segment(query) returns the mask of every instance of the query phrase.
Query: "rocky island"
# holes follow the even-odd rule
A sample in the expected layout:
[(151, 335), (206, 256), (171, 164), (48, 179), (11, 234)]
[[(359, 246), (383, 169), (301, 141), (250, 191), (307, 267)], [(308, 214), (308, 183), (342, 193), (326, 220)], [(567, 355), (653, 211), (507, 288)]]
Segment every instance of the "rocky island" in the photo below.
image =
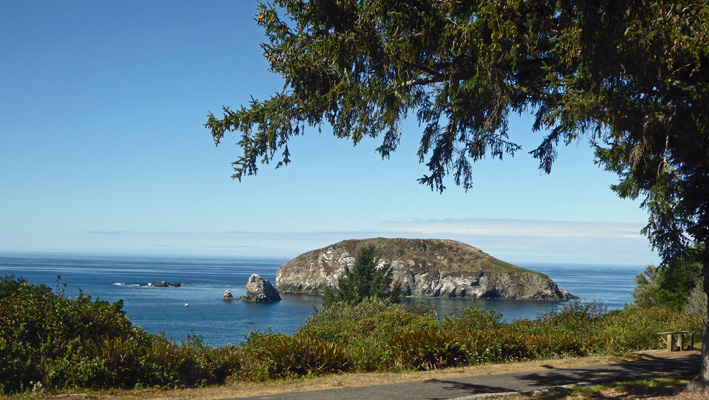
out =
[(280, 293), (307, 294), (322, 294), (326, 287), (334, 287), (345, 266), (352, 267), (358, 248), (363, 245), (374, 245), (379, 253), (380, 265), (391, 264), (394, 280), (400, 282), (404, 295), (416, 297), (462, 297), (486, 299), (500, 299), (562, 301), (577, 298), (561, 288), (545, 274), (522, 268), (497, 259), (476, 248), (456, 241), (435, 239), (377, 239), (347, 240), (316, 250), (305, 253), (278, 268), (275, 287)]

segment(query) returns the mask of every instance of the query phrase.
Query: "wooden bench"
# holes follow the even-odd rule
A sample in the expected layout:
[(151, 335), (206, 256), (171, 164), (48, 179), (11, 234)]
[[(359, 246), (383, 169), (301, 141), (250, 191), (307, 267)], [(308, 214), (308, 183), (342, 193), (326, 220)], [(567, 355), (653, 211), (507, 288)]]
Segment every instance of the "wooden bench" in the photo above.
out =
[(686, 331), (673, 331), (671, 332), (659, 332), (660, 335), (666, 336), (667, 351), (673, 351), (692, 350), (694, 347), (694, 336), (692, 332)]

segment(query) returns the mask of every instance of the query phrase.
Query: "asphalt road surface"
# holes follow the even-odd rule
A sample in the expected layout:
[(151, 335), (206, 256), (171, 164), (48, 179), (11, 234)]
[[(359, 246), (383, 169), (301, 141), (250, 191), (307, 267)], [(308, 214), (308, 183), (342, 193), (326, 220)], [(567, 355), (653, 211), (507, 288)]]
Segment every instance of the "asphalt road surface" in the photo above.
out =
[(606, 381), (626, 380), (658, 375), (675, 374), (686, 376), (698, 373), (701, 363), (699, 354), (695, 353), (675, 358), (653, 358), (616, 364), (596, 365), (578, 368), (558, 369), (551, 367), (542, 370), (494, 375), (474, 376), (463, 376), (453, 379), (440, 380), (436, 379), (422, 381), (351, 388), (344, 388), (275, 394), (253, 397), (249, 399), (308, 400), (387, 399), (479, 399), (495, 394), (515, 392), (530, 392), (568, 386), (598, 383)]

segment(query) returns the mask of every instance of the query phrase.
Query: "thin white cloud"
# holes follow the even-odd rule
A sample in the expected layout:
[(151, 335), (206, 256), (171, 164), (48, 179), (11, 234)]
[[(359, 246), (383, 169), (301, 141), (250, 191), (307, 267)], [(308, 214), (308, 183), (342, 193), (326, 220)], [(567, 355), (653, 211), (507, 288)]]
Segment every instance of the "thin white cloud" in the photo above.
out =
[(630, 264), (639, 265), (657, 263), (657, 255), (650, 249), (647, 238), (640, 234), (642, 224), (630, 223), (472, 219), (449, 220), (436, 220), (385, 221), (373, 230), (345, 231), (262, 232), (244, 231), (197, 232), (183, 231), (93, 231), (92, 234), (112, 237), (124, 241), (139, 242), (148, 248), (180, 248), (195, 252), (210, 250), (240, 254), (293, 256), (343, 240), (377, 237), (434, 238), (456, 240), (478, 248), (498, 258), (512, 262), (552, 262), (594, 264)]
[(282, 232), (252, 231), (142, 231), (88, 231), (87, 233), (98, 235), (129, 237), (159, 238), (197, 241), (208, 240), (311, 240), (314, 238), (333, 238), (354, 236), (358, 238), (362, 237), (363, 231), (346, 231)]
[(384, 224), (388, 229), (397, 232), (423, 234), (442, 234), (504, 237), (508, 236), (550, 238), (595, 238), (641, 240), (647, 240), (639, 233), (643, 225), (634, 223), (598, 222), (545, 221), (529, 220), (462, 219), (455, 220), (430, 220), (390, 221)]

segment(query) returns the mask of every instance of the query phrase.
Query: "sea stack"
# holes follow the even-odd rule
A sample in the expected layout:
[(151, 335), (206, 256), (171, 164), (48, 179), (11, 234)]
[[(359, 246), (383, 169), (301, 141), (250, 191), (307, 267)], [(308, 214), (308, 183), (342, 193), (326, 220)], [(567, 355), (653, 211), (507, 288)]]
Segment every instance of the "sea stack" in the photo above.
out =
[(545, 274), (519, 267), (495, 258), (477, 248), (451, 240), (427, 239), (377, 239), (348, 240), (302, 254), (278, 268), (275, 287), (282, 293), (322, 294), (326, 287), (334, 287), (345, 266), (352, 267), (359, 247), (365, 245), (374, 245), (379, 254), (380, 266), (390, 263), (394, 280), (400, 283), (404, 295), (414, 297), (455, 297), (491, 299), (562, 301), (577, 298), (561, 288)]
[(243, 296), (238, 300), (250, 302), (276, 302), (281, 300), (278, 290), (274, 288), (268, 280), (263, 278), (257, 274), (252, 274), (246, 286), (246, 296)]

